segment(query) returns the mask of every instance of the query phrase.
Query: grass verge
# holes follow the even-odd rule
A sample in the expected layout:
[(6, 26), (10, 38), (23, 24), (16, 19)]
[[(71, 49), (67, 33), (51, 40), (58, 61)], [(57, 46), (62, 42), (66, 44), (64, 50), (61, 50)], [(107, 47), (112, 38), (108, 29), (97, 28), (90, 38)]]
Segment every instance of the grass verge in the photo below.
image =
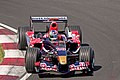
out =
[(0, 46), (0, 63), (2, 63), (3, 59), (5, 54), (1, 43)]

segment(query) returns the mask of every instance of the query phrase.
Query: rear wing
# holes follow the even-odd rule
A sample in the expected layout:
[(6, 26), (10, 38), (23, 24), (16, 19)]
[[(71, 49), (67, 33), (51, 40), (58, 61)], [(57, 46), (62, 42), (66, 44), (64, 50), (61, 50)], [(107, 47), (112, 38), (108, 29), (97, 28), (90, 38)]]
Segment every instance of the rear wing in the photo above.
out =
[(67, 23), (67, 16), (47, 16), (41, 17), (31, 16), (30, 18), (31, 22), (34, 22), (32, 23), (37, 22), (41, 22), (46, 23), (44, 22), (49, 23), (55, 21), (55, 22), (62, 23)]
[(68, 22), (67, 16), (30, 16), (30, 27), (34, 27), (31, 25), (34, 23), (50, 23), (54, 21), (58, 23), (65, 23), (65, 28), (67, 25), (67, 20)]

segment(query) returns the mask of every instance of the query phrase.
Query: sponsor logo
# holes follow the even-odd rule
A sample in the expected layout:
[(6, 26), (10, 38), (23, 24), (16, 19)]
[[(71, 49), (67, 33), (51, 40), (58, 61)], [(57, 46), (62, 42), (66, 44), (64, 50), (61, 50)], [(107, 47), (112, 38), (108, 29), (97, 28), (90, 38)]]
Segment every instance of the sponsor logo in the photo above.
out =
[(34, 20), (50, 20), (50, 21), (54, 19), (57, 20), (67, 20), (67, 17), (63, 17), (65, 16), (61, 17), (31, 17), (33, 21)]
[(67, 49), (65, 48), (60, 48), (58, 47), (56, 48), (58, 51), (63, 50), (63, 51)]
[(73, 64), (69, 66), (70, 70), (71, 71), (76, 70), (80, 70), (87, 69), (89, 64), (89, 62), (79, 62), (79, 64), (77, 65)]
[(47, 66), (47, 64), (45, 63), (41, 63), (40, 66), (42, 70), (51, 71), (49, 70), (57, 71), (57, 66), (56, 65), (52, 66)]

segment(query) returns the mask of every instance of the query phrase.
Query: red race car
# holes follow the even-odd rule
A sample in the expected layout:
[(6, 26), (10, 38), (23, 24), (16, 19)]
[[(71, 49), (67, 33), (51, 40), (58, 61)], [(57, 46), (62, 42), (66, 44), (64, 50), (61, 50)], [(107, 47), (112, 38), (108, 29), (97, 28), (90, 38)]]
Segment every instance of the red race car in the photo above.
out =
[[(53, 71), (66, 74), (74, 74), (76, 70), (77, 71), (81, 71), (84, 73), (93, 74), (94, 68), (94, 50), (87, 44), (82, 44), (82, 34), (81, 30), (79, 26), (68, 26), (67, 21), (68, 23), (67, 17), (65, 16), (41, 16), (43, 17), (35, 16), (31, 16), (30, 19), (30, 26), (28, 27), (18, 27), (18, 48), (21, 50), (26, 50), (25, 63), (25, 67), (27, 72), (30, 73), (42, 73), (47, 71)], [(40, 23), (48, 24), (46, 26), (39, 24)], [(63, 28), (63, 30), (59, 30), (62, 28)], [(45, 27), (45, 31), (44, 29)]]

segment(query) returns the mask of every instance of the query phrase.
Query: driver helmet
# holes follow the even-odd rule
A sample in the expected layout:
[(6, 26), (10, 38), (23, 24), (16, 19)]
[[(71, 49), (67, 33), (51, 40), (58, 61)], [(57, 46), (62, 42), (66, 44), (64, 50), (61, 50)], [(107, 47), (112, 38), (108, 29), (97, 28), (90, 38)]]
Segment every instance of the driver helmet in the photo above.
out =
[(57, 40), (58, 31), (56, 30), (51, 30), (49, 34), (50, 41), (51, 39), (52, 41)]

